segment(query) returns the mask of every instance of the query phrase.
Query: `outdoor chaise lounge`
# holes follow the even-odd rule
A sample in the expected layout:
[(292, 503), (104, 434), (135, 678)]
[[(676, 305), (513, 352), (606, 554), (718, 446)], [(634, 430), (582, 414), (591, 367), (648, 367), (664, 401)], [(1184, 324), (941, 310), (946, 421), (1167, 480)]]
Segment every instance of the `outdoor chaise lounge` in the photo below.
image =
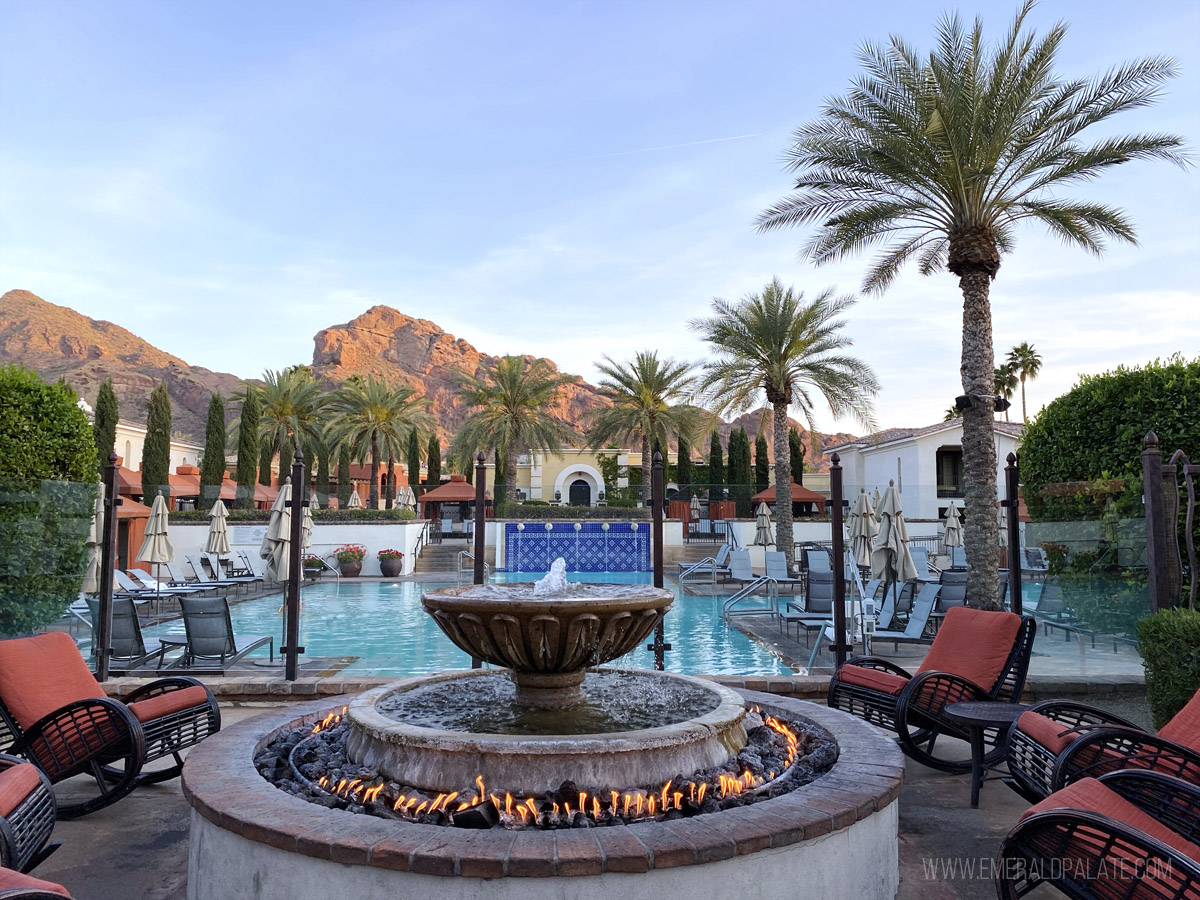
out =
[[(70, 820), (115, 803), (140, 784), (156, 783), (178, 776), (182, 769), (181, 751), (220, 729), (220, 716), (216, 700), (206, 687), (193, 678), (177, 677), (160, 679), (136, 688), (123, 703), (109, 698), (93, 676), (72, 639), (64, 633), (54, 632), (30, 637), (0, 641), (0, 746), (34, 763), (55, 784), (79, 774), (94, 777), (98, 794), (58, 808), (58, 817)], [(147, 763), (172, 756), (174, 765), (143, 772)]]
[[(916, 599), (912, 601), (908, 619), (903, 630), (882, 627), (872, 635), (872, 641), (891, 641), (894, 647), (901, 643), (918, 643), (928, 640), (925, 635), (941, 586), (935, 583), (924, 583)], [(895, 594), (891, 591), (886, 591), (880, 617), (880, 626), (884, 625), (885, 619), (890, 623), (895, 616)]]
[(804, 586), (804, 579), (792, 576), (788, 569), (785, 554), (781, 551), (765, 551), (764, 555), (765, 561), (765, 573), (767, 577), (776, 581), (781, 588), (786, 586), (794, 593), (796, 586)]
[(70, 894), (60, 885), (6, 868), (0, 868), (0, 900), (61, 900), (65, 897), (70, 899)]
[[(165, 647), (161, 645), (153, 651), (147, 650), (141, 630), (140, 621), (132, 600), (125, 597), (113, 597), (110, 639), (110, 674), (121, 674), (143, 666), (149, 666), (152, 662), (160, 666)], [(88, 598), (87, 602), (92, 622), (93, 635), (98, 633), (97, 624), (99, 617), (99, 601), (95, 598)], [(95, 655), (94, 641), (91, 655)]]
[(727, 577), (729, 573), (728, 561), (733, 548), (729, 543), (720, 545), (714, 557), (707, 557), (694, 563), (679, 563), (677, 579), (681, 582), (690, 577), (704, 577), (712, 579), (719, 577)]
[(48, 778), (35, 766), (15, 756), (0, 753), (0, 866), (23, 873), (28, 873), (59, 847), (58, 843), (48, 844), (56, 816), (54, 796)]
[(227, 598), (222, 596), (212, 597), (180, 597), (186, 635), (186, 640), (182, 655), (169, 665), (173, 667), (222, 670), (261, 646), (268, 646), (270, 659), (273, 659), (273, 636), (237, 637), (234, 633)]
[[(834, 674), (829, 688), (828, 705), (853, 714), (897, 734), (899, 744), (906, 754), (929, 767), (951, 772), (966, 772), (972, 765), (965, 747), (955, 756), (953, 751), (935, 755), (935, 743), (942, 734), (967, 741), (968, 731), (942, 713), (945, 706), (953, 702), (988, 700), (1014, 702), (1020, 697), (1030, 659), (1036, 627), (1033, 619), (1009, 613), (984, 611), (966, 607), (951, 608), (922, 665), (912, 674), (880, 657), (858, 657), (846, 663)], [(986, 762), (993, 763), (1005, 754), (1001, 729), (985, 729)]]
[(1008, 782), (1013, 789), (1031, 801), (1039, 800), (1081, 778), (1098, 776), (1119, 769), (1151, 769), (1200, 785), (1200, 690), (1157, 734), (1148, 733), (1132, 723), (1099, 708), (1069, 700), (1048, 700), (1032, 705), (1012, 726), (1009, 733), (1007, 762), (1010, 772)]
[(1018, 825), (1005, 837), (995, 866), (997, 893), (1001, 900), (1015, 900), (1047, 883), (1073, 900), (1197, 900), (1200, 896), (1200, 787), (1159, 773), (1135, 770), (1109, 773), (1099, 779), (1085, 778), (1049, 796), (1026, 811)]
[(194, 586), (199, 585), (212, 588), (219, 588), (236, 587), (240, 583), (235, 580), (210, 577), (204, 567), (194, 555), (186, 555), (185, 560), (195, 576), (195, 580), (189, 579), (187, 583)]

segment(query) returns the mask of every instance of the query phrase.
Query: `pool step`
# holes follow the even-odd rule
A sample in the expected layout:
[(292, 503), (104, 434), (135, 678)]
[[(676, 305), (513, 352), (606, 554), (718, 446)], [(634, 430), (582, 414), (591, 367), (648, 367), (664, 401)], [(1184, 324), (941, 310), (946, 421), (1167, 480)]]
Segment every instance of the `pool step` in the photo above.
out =
[(413, 574), (434, 573), (452, 573), (456, 570), (459, 552), (465, 548), (461, 542), (452, 544), (428, 545), (423, 547), (419, 556), (414, 564)]

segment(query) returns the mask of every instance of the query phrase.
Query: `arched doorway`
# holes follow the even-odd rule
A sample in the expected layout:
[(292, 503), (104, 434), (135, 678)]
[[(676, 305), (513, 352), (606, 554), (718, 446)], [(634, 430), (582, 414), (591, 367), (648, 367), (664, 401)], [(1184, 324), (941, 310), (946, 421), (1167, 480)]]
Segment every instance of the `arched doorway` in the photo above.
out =
[(569, 489), (568, 501), (570, 506), (591, 506), (591, 487), (589, 483), (582, 479), (577, 479), (570, 484)]

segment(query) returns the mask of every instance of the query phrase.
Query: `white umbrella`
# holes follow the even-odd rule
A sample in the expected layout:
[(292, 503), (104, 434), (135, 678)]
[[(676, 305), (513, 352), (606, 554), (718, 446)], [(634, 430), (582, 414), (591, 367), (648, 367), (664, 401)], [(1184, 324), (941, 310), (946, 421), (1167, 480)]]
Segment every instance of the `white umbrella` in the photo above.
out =
[(357, 490), (352, 489), (347, 507), (349, 509), (359, 509), (363, 508), (363, 502), (360, 495)]
[(888, 487), (876, 512), (880, 519), (880, 529), (875, 538), (871, 557), (872, 573), (874, 578), (885, 578), (895, 586), (916, 579), (918, 574), (907, 545), (908, 536), (898, 491), (892, 482)]
[[(136, 560), (159, 566), (163, 563), (171, 563), (174, 558), (174, 551), (168, 536), (168, 511), (166, 501), (162, 494), (156, 494), (151, 507), (151, 513), (146, 527), (144, 540), (136, 556)], [(159, 591), (155, 596), (161, 596)], [(156, 583), (158, 573), (156, 570)]]
[(956, 505), (952, 500), (947, 509), (944, 527), (943, 545), (947, 548), (964, 546), (961, 520)]
[(207, 553), (215, 554), (219, 557), (231, 554), (231, 545), (229, 539), (226, 520), (227, 516), (227, 509), (219, 498), (210, 510), (210, 524), (205, 549)]
[(857, 498), (849, 516), (849, 544), (856, 564), (863, 567), (872, 565), (872, 545), (879, 528), (873, 506), (864, 489), (860, 489), (860, 493)]
[(411, 508), (415, 505), (415, 501), (411, 487), (407, 485), (400, 488), (395, 502), (399, 506)]
[(881, 516), (880, 509), (882, 501), (879, 489), (876, 487), (871, 498), (871, 504), (874, 511), (874, 515), (877, 522), (881, 521)]
[(1001, 506), (997, 506), (998, 535), (999, 545), (1002, 549), (1008, 548), (1008, 533), (1006, 508)]
[(81, 589), (85, 593), (97, 593), (100, 589), (100, 570), (102, 562), (102, 556), (101, 545), (103, 537), (103, 521), (105, 490), (105, 485), (101, 481), (98, 485), (98, 493), (93, 516), (89, 530), (86, 545), (88, 552), (88, 558)]
[(691, 520), (698, 521), (701, 516), (701, 504), (698, 496), (693, 495), (690, 501), (689, 508), (689, 517)]
[(311, 547), (312, 541), (313, 520), (311, 508), (305, 506), (301, 526), (301, 548), (306, 550)]
[(760, 502), (756, 512), (756, 534), (753, 542), (755, 545), (770, 546), (776, 544), (772, 534), (770, 520), (770, 508), (766, 502)]
[(280, 583), (285, 582), (287, 578), (289, 558), (291, 485), (285, 482), (280, 488), (276, 500), (271, 509), (267, 530), (260, 547), (260, 557), (267, 561), (264, 574), (265, 581)]
[(310, 493), (310, 509), (320, 509), (319, 496), (315, 491)]

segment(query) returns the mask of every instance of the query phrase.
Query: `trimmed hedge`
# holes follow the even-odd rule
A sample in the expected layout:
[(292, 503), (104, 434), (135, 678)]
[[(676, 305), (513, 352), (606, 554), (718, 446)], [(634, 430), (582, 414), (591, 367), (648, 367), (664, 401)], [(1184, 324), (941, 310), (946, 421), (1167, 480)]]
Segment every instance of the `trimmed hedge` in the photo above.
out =
[(651, 518), (651, 511), (647, 508), (632, 509), (616, 507), (611, 504), (606, 507), (569, 506), (536, 506), (513, 504), (508, 504), (498, 518), (510, 520), (536, 520), (540, 521), (553, 520), (571, 521), (576, 520), (647, 520)]
[[(387, 522), (416, 520), (416, 514), (413, 510), (405, 508), (371, 510), (367, 509), (317, 509), (312, 511), (314, 522), (320, 524), (363, 522)], [(270, 517), (270, 510), (229, 510), (228, 521), (235, 523), (260, 522), (268, 522)], [(169, 513), (169, 522), (177, 524), (188, 523), (207, 523), (209, 518), (207, 510), (174, 512)]]
[(1200, 687), (1200, 611), (1179, 608), (1157, 612), (1139, 622), (1140, 651), (1144, 661), (1148, 697), (1156, 728), (1161, 728), (1188, 702)]

